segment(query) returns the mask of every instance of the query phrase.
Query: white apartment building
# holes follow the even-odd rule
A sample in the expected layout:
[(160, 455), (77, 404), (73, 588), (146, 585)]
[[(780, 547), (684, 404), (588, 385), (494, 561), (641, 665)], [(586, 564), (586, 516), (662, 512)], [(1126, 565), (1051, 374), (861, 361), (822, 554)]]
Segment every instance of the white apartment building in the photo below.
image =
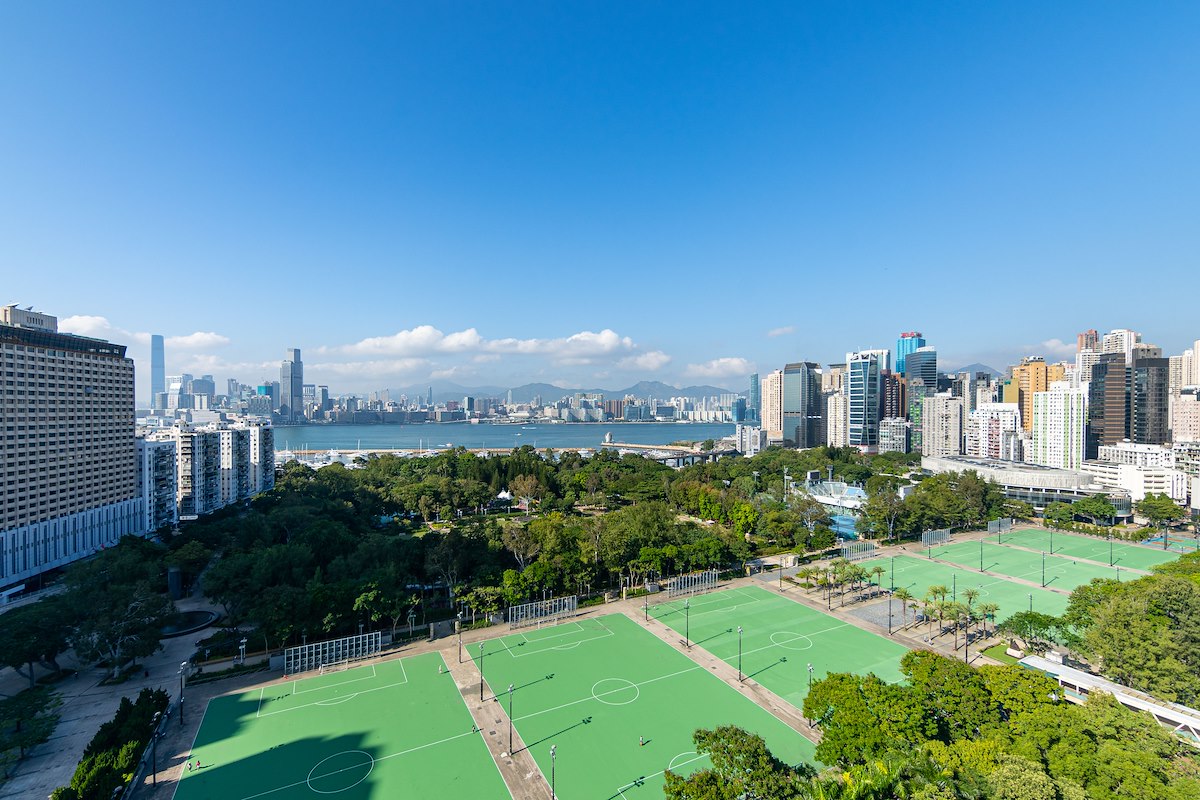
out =
[(761, 427), (770, 433), (779, 433), (782, 439), (783, 421), (783, 389), (784, 383), (782, 370), (776, 370), (761, 378)]
[(922, 409), (923, 440), (922, 441), (922, 455), (934, 457), (960, 455), (963, 447), (963, 425), (965, 413), (965, 405), (962, 399), (943, 394), (924, 398)]
[(273, 428), (269, 420), (248, 419), (237, 423), (245, 427), (249, 434), (250, 484), (251, 495), (267, 491), (275, 486), (275, 457)]
[(985, 403), (970, 413), (967, 434), (966, 454), (979, 457), (1008, 461), (1022, 461), (1024, 445), (1019, 403)]
[(137, 437), (138, 486), (143, 506), (143, 529), (150, 534), (162, 528), (175, 525), (178, 520), (176, 452), (174, 442), (149, 440)]
[(1174, 400), (1172, 407), (1172, 441), (1177, 442), (1195, 442), (1200, 441), (1200, 386), (1191, 386), (1183, 389)]
[(1088, 403), (1088, 383), (1076, 388), (1065, 382), (1052, 382), (1048, 391), (1035, 393), (1033, 401), (1033, 420), (1030, 443), (1026, 449), (1025, 460), (1029, 463), (1061, 469), (1080, 470), (1085, 457)]
[(739, 424), (735, 427), (735, 448), (746, 457), (752, 457), (767, 447), (767, 432), (761, 427)]
[(1159, 467), (1141, 467), (1134, 464), (1126, 464), (1095, 460), (1083, 461), (1083, 471), (1092, 475), (1097, 484), (1127, 492), (1134, 503), (1144, 499), (1147, 494), (1165, 494), (1179, 504), (1187, 503), (1190, 477), (1181, 471)]
[(1116, 329), (1103, 336), (1101, 349), (1103, 353), (1122, 353), (1127, 365), (1132, 361), (1134, 345), (1141, 341), (1141, 334), (1128, 329)]
[(134, 365), (123, 345), (58, 332), (56, 317), (10, 306), (0, 307), (0, 370), (4, 393), (0, 395), (0, 426), (5, 436), (0, 453), (0, 587), (11, 586), (50, 569), (63, 566), (117, 542), (122, 536), (144, 533), (142, 501), (138, 491), (135, 436)]
[(893, 418), (886, 418), (880, 421), (879, 446), (879, 452), (895, 452), (908, 453), (911, 449), (911, 424), (901, 417)]
[(1157, 467), (1171, 469), (1175, 468), (1175, 459), (1173, 450), (1169, 447), (1159, 445), (1134, 443), (1127, 440), (1113, 445), (1103, 445), (1098, 448), (1098, 460), (1118, 464), (1128, 464), (1140, 467)]
[(826, 403), (826, 444), (830, 447), (847, 447), (849, 442), (849, 427), (848, 423), (849, 405), (847, 394), (839, 392), (828, 396)]

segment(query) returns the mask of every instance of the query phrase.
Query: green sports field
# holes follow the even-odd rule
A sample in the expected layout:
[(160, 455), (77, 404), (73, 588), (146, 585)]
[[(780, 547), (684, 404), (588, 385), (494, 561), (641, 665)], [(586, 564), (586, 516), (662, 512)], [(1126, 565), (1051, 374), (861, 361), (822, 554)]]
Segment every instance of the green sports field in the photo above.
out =
[(456, 687), (439, 654), (434, 653), (284, 681), (245, 693), (215, 698), (207, 708), (189, 759), (201, 762), (199, 770), (184, 770), (175, 793), (176, 800), (285, 800), (335, 794), (338, 800), (363, 800), (367, 798), (510, 798), (509, 794)]
[(668, 625), (683, 638), (686, 634), (694, 646), (703, 648), (737, 669), (739, 644), (738, 626), (742, 626), (741, 643), (743, 673), (800, 709), (808, 690), (808, 665), (812, 664), (814, 681), (832, 672), (872, 673), (889, 682), (902, 680), (898, 662), (907, 650), (901, 645), (759, 587), (744, 587), (690, 598), (686, 611), (682, 599), (650, 608), (650, 617)]
[(1110, 545), (1113, 564), (1120, 567), (1148, 571), (1155, 565), (1175, 560), (1180, 552), (1142, 545), (1078, 535), (1035, 529), (1021, 529), (1002, 534), (999, 541), (1003, 544), (1049, 552), (1077, 559), (1087, 559), (1107, 565), (1110, 561)]
[[(556, 794), (566, 800), (597, 798), (612, 800), (648, 800), (662, 797), (663, 771), (668, 768), (686, 774), (709, 763), (695, 753), (691, 737), (696, 728), (736, 724), (761, 735), (776, 755), (788, 762), (812, 761), (813, 745), (770, 714), (624, 615), (611, 615), (531, 629), (484, 643), (482, 668), (500, 719), (509, 702), (508, 685), (513, 685), (512, 704), (516, 730), (548, 780), (554, 772)], [(466, 648), (478, 666), (481, 662), (477, 644)], [(557, 747), (552, 765), (550, 746)]]
[(1077, 560), (1061, 553), (1053, 555), (1046, 552), (1043, 571), (1043, 553), (1006, 545), (998, 545), (990, 541), (972, 541), (931, 548), (933, 558), (976, 569), (1025, 580), (1041, 586), (1044, 577), (1046, 587), (1070, 591), (1097, 578), (1118, 579), (1123, 571), (1127, 580), (1145, 574), (1139, 571), (1135, 573), (1119, 565), (1115, 567)]
[(891, 569), (894, 563), (895, 587), (905, 587), (919, 600), (931, 585), (945, 585), (948, 590), (956, 587), (960, 597), (963, 589), (972, 588), (980, 591), (978, 602), (992, 602), (999, 606), (996, 616), (999, 622), (1016, 612), (1029, 610), (1031, 594), (1033, 610), (1057, 616), (1065, 610), (1068, 599), (1067, 595), (1035, 587), (1029, 587), (1000, 578), (922, 558), (910, 556), (897, 556), (893, 559), (883, 558), (862, 563), (868, 567), (879, 565), (886, 571), (881, 581), (887, 586)]

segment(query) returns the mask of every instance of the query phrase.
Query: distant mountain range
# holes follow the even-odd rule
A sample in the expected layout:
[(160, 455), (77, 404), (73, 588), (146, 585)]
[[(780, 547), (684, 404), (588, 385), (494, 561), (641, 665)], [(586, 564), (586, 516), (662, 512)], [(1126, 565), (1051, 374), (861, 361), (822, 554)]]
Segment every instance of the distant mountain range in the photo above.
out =
[(951, 370), (947, 370), (947, 374), (955, 374), (967, 372), (973, 375), (978, 372), (983, 372), (988, 374), (994, 378), (1002, 377), (1003, 373), (987, 365), (980, 363), (973, 363), (968, 365)]
[[(546, 383), (532, 383), (511, 388), (513, 403), (528, 403), (538, 396), (546, 403), (579, 393), (590, 394), (601, 394), (607, 399), (621, 399), (628, 395), (641, 398), (704, 397), (734, 392), (733, 390), (707, 385), (676, 387), (657, 381), (644, 381), (622, 389), (609, 389), (593, 388), (569, 389)], [(468, 387), (448, 382), (433, 382), (433, 398), (435, 402), (459, 400), (466, 396), (507, 398), (509, 387), (487, 386)], [(428, 394), (430, 384), (411, 386), (389, 390), (394, 398), (403, 393), (411, 398), (424, 397)]]

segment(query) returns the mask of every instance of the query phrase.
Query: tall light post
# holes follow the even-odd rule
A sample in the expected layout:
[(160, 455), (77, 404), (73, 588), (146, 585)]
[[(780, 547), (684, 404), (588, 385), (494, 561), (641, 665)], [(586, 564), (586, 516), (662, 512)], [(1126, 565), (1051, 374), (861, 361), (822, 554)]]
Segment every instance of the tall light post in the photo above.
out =
[(552, 764), (551, 787), (552, 792), (551, 796), (551, 800), (555, 800), (556, 794), (555, 790), (556, 776), (556, 745), (551, 745), (550, 752)]
[(984, 570), (984, 541), (982, 537), (980, 540), (980, 571), (983, 572)]
[(246, 654), (247, 638), (241, 638), (239, 645), (239, 662), (243, 665), (245, 664)]
[(1045, 551), (1042, 551), (1042, 579), (1041, 584), (1043, 588), (1046, 586), (1045, 571), (1045, 559), (1046, 555)]
[(891, 636), (892, 634), (892, 595), (889, 594), (888, 601), (888, 635)]
[(1049, 528), (1049, 551), (1052, 555), (1054, 551), (1053, 546), (1053, 528)]
[(740, 684), (743, 680), (742, 667), (742, 642), (743, 628), (739, 625), (737, 629), (738, 633), (738, 643), (739, 647), (738, 654), (738, 680)]
[(457, 627), (456, 627), (458, 647), (458, 661), (461, 665), (463, 659), (462, 650), (462, 630), (463, 614), (460, 610), (457, 614)]
[(157, 785), (156, 777), (157, 775), (157, 740), (159, 736), (159, 732), (158, 728), (161, 717), (161, 712), (155, 712), (152, 721), (153, 726), (151, 743), (152, 759), (152, 787)]
[(648, 595), (644, 601), (644, 606), (645, 620), (648, 624), (648, 606), (649, 604), (648, 599)]
[(186, 670), (188, 666), (188, 661), (181, 662), (179, 671), (180, 683), (180, 698), (179, 702), (180, 716), (180, 728), (184, 723), (184, 708), (185, 694)]
[(513, 751), (513, 697), (514, 685), (510, 683), (508, 687), (508, 701), (509, 731), (509, 751), (510, 757)]
[(808, 690), (811, 691), (812, 683), (813, 672), (814, 668), (811, 662), (807, 663), (808, 685)]
[(685, 600), (685, 647), (690, 650), (690, 598)]
[(890, 588), (893, 592), (895, 588), (894, 575), (894, 563), (895, 557), (894, 555), (890, 557)]
[(952, 601), (956, 602), (956, 577), (957, 579), (956, 573), (952, 575)]
[(783, 592), (782, 581), (784, 569), (784, 565), (781, 557), (779, 565), (779, 585), (778, 587), (780, 592)]
[(484, 698), (484, 674), (483, 670), (484, 652), (484, 642), (479, 642), (479, 659), (480, 681), (480, 701), (482, 702)]
[(1108, 536), (1109, 543), (1110, 547), (1110, 567), (1114, 565), (1113, 546), (1113, 536), (1111, 531)]

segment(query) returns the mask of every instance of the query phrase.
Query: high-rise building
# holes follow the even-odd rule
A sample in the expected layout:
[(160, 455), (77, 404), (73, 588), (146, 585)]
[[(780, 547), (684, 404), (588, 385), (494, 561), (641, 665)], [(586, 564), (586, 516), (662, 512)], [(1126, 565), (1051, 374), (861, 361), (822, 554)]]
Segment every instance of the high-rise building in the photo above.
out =
[(935, 389), (926, 385), (923, 379), (914, 378), (909, 381), (906, 389), (907, 416), (912, 426), (910, 437), (912, 452), (923, 452), (923, 418), (924, 400), (936, 393)]
[(178, 521), (176, 459), (176, 450), (173, 442), (163, 441), (152, 441), (137, 437), (138, 482), (144, 518), (142, 526), (145, 531), (153, 532), (165, 527), (172, 526)]
[(913, 331), (901, 333), (896, 346), (895, 373), (902, 375), (907, 375), (907, 356), (918, 348), (925, 346), (926, 342), (921, 333)]
[(1085, 458), (1089, 395), (1088, 386), (1072, 387), (1068, 382), (1053, 382), (1047, 391), (1035, 393), (1033, 408), (1033, 425), (1030, 443), (1026, 451), (1026, 462), (1062, 469), (1079, 470)]
[(888, 417), (880, 420), (880, 431), (879, 452), (897, 452), (906, 453), (910, 452), (910, 435), (911, 425), (902, 417)]
[(1100, 338), (1098, 332), (1094, 329), (1090, 329), (1077, 334), (1077, 353), (1089, 350), (1096, 351), (1100, 349)]
[(301, 351), (297, 349), (288, 349), (281, 365), (280, 376), (280, 404), (279, 408), (281, 418), (287, 422), (294, 422), (301, 419), (303, 414), (303, 363), (301, 359)]
[(1200, 339), (1196, 339), (1193, 345), (1192, 352), (1192, 373), (1190, 385), (1200, 386)]
[(1104, 353), (1118, 353), (1122, 355), (1127, 365), (1133, 360), (1133, 349), (1135, 344), (1141, 341), (1141, 334), (1128, 329), (1116, 329), (1103, 336), (1100, 349)]
[(1100, 446), (1115, 444), (1128, 437), (1128, 395), (1126, 387), (1126, 362), (1123, 353), (1102, 353), (1092, 368), (1092, 377), (1089, 385), (1088, 410), (1085, 459), (1097, 459)]
[(830, 447), (846, 447), (849, 443), (848, 418), (849, 406), (847, 394), (841, 392), (826, 393), (826, 444)]
[(760, 378), (758, 373), (753, 373), (750, 377), (749, 381), (748, 394), (746, 405), (746, 410), (748, 421), (753, 422), (759, 422), (761, 419), (761, 385)]
[(150, 400), (152, 409), (159, 409), (160, 396), (165, 390), (165, 362), (164, 339), (163, 335), (153, 334), (151, 338), (151, 349)]
[(890, 371), (883, 371), (881, 375), (881, 415), (882, 419), (893, 418), (904, 418), (906, 414), (904, 382), (900, 376)]
[(923, 435), (922, 440), (922, 454), (933, 457), (962, 454), (964, 406), (963, 399), (940, 394), (924, 398), (922, 414)]
[(786, 364), (783, 374), (783, 397), (782, 428), (785, 442), (796, 448), (803, 449), (819, 446), (824, 443), (822, 422), (821, 381), (819, 366), (811, 361)]
[(1160, 357), (1135, 358), (1128, 377), (1130, 418), (1129, 423), (1129, 437), (1133, 443), (1161, 445), (1170, 442), (1168, 419), (1169, 403), (1168, 360)]
[(982, 405), (968, 415), (966, 454), (978, 457), (1012, 461), (1023, 461), (1022, 429), (1019, 406), (1012, 404), (995, 403)]
[(924, 345), (907, 354), (905, 376), (909, 382), (915, 379), (922, 379), (926, 387), (932, 391), (936, 391), (938, 384), (937, 352), (935, 347)]
[(134, 366), (123, 345), (58, 332), (56, 317), (12, 306), (0, 307), (0, 369), (5, 375), (5, 394), (0, 396), (0, 420), (7, 438), (0, 452), (0, 475), (5, 476), (0, 514), (0, 588), (77, 560), (115, 543), (124, 535), (144, 533), (135, 439)]
[(1190, 386), (1181, 390), (1174, 407), (1172, 437), (1174, 442), (1200, 442), (1200, 386)]
[(881, 367), (879, 351), (861, 351), (847, 354), (848, 444), (867, 452), (875, 452), (878, 446), (880, 399), (880, 383)]
[(761, 379), (761, 428), (769, 433), (782, 437), (783, 427), (783, 395), (784, 379), (782, 370), (776, 370)]
[[(1029, 357), (1022, 360), (1021, 364), (1013, 367), (1013, 381), (1016, 386), (1017, 396), (1016, 400), (1020, 406), (1022, 425), (1027, 433), (1032, 430), (1033, 397), (1037, 392), (1046, 391), (1051, 382), (1064, 380), (1065, 370), (1061, 364), (1047, 364), (1042, 357)], [(1011, 402), (1007, 396), (1005, 402)]]
[[(1136, 358), (1130, 363), (1118, 352), (1104, 353), (1093, 368), (1089, 394), (1087, 456), (1089, 460), (1097, 458), (1100, 446), (1117, 444), (1126, 439), (1138, 444), (1163, 444), (1169, 441), (1169, 360), (1162, 358)], [(1134, 353), (1147, 351), (1134, 349)]]

